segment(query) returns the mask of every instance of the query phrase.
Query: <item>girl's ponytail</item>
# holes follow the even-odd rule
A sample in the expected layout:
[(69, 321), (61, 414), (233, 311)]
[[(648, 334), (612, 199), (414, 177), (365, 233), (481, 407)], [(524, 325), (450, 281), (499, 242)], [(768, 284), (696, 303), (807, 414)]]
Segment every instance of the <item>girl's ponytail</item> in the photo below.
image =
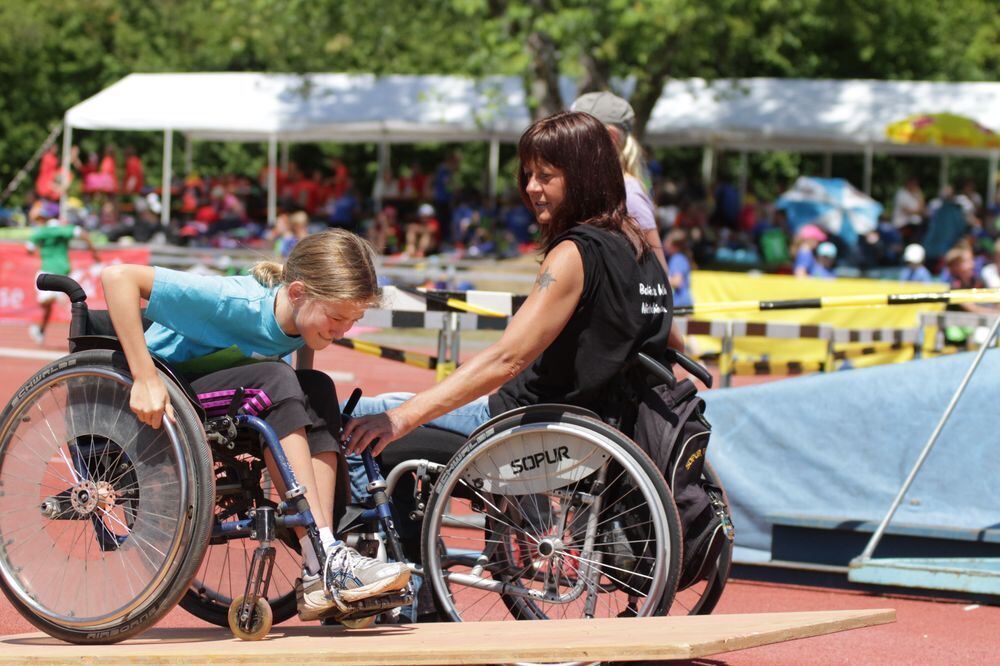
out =
[(272, 287), (281, 285), (284, 271), (284, 266), (279, 262), (268, 260), (256, 263), (251, 269), (251, 275), (262, 285), (268, 287)]

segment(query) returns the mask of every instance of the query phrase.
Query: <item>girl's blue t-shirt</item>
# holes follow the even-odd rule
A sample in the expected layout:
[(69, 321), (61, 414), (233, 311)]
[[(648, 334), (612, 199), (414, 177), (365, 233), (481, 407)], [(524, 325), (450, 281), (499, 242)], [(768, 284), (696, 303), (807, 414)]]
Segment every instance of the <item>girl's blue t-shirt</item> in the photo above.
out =
[(685, 307), (693, 305), (693, 296), (690, 283), (691, 264), (687, 257), (683, 254), (679, 252), (671, 255), (668, 259), (668, 274), (671, 278), (676, 275), (683, 275), (683, 281), (679, 287), (673, 287), (673, 303), (674, 307)]
[(257, 361), (278, 360), (305, 345), (301, 337), (288, 335), (280, 328), (274, 313), (274, 303), (278, 287), (265, 287), (250, 276), (203, 276), (157, 267), (145, 316), (154, 322), (145, 333), (145, 340), (150, 351), (183, 372), (201, 374)]

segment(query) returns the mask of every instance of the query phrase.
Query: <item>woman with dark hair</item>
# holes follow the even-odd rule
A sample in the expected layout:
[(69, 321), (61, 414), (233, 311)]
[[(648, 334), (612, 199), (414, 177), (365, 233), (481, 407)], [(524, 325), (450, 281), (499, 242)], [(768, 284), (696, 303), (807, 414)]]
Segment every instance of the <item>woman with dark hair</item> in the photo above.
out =
[(604, 125), (588, 113), (563, 112), (535, 122), (519, 140), (519, 190), (526, 206), (533, 210), (542, 232), (542, 262), (532, 292), (511, 320), (500, 340), (468, 361), (444, 381), (420, 393), (392, 393), (361, 400), (345, 430), (350, 454), (371, 448), (376, 455), (394, 440), (427, 423), (468, 435), (489, 418), (519, 406), (555, 402), (588, 408), (603, 416), (608, 387), (640, 350), (661, 358), (671, 325), (671, 291), (662, 267), (635, 221), (626, 213), (626, 193), (618, 151)]

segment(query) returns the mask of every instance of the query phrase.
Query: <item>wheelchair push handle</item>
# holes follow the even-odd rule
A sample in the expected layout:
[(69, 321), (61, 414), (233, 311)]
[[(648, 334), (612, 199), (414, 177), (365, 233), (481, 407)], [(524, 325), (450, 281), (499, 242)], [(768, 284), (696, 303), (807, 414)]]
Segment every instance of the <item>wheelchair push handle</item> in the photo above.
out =
[(667, 353), (668, 359), (679, 365), (686, 371), (697, 379), (707, 388), (712, 388), (713, 382), (713, 377), (706, 368), (681, 352), (671, 349)]
[(39, 290), (46, 291), (54, 291), (61, 292), (69, 296), (71, 303), (77, 303), (84, 302), (87, 297), (85, 292), (81, 286), (74, 280), (67, 276), (57, 275), (46, 273), (37, 276), (36, 285)]
[(646, 354), (640, 352), (637, 356), (638, 361), (644, 370), (667, 385), (668, 388), (672, 389), (676, 386), (677, 382), (676, 378), (669, 369)]

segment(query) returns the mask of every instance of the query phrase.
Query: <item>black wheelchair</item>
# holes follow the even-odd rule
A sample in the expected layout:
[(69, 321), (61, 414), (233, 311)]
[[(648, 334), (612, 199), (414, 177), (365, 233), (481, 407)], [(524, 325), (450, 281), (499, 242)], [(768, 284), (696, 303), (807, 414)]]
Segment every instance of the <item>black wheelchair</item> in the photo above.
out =
[[(38, 287), (69, 294), (73, 311), (67, 356), (53, 362), (23, 384), (0, 415), (0, 589), (29, 622), (54, 637), (76, 643), (112, 643), (143, 632), (176, 605), (245, 639), (257, 639), (296, 613), (294, 582), (300, 571), (299, 545), (290, 528), (304, 526), (318, 552), (323, 552), (305, 495), (294, 479), (274, 432), (259, 418), (240, 413), (237, 399), (226, 416), (209, 419), (185, 380), (159, 362), (177, 418), (156, 431), (138, 421), (129, 409), (130, 373), (104, 312), (88, 311), (83, 290), (69, 278), (42, 275)], [(681, 557), (681, 528), (671, 493), (661, 473), (635, 443), (585, 409), (561, 405), (538, 405), (501, 414), (468, 437), (427, 427), (393, 444), (380, 456), (386, 479), (371, 456), (364, 457), (371, 495), (366, 504), (348, 506), (338, 525), (339, 536), (364, 554), (407, 562), (438, 618), (454, 621), (710, 613), (729, 577), (731, 542), (693, 586), (677, 591)], [(412, 589), (340, 609), (336, 620), (350, 628), (369, 626), (379, 615), (392, 622), (392, 609), (409, 600)], [(263, 450), (272, 451), (287, 492), (280, 497), (264, 465)], [(396, 527), (403, 512), (420, 531), (400, 538)], [(723, 491), (709, 465), (705, 482)]]

